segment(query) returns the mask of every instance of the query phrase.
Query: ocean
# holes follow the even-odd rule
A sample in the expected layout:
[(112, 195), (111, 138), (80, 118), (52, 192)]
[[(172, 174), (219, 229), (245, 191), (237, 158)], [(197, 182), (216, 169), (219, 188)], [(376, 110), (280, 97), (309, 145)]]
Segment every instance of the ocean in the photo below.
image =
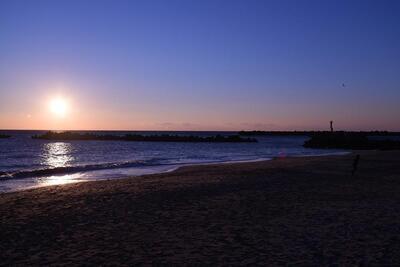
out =
[[(57, 185), (84, 181), (114, 179), (170, 171), (185, 165), (266, 160), (276, 157), (309, 156), (315, 156), (331, 154), (342, 154), (347, 152), (342, 150), (327, 150), (302, 148), (302, 144), (309, 138), (305, 136), (256, 136), (258, 143), (190, 143), (168, 142), (137, 142), (115, 141), (52, 141), (32, 139), (32, 135), (44, 133), (46, 131), (2, 131), (1, 133), (13, 136), (7, 139), (0, 139), (0, 192), (7, 192), (51, 185)], [(233, 132), (165, 132), (143, 131), (126, 132), (104, 131), (91, 131), (92, 133), (101, 134), (123, 135), (128, 133), (141, 134), (169, 134), (207, 136), (219, 134), (224, 135), (237, 134)]]

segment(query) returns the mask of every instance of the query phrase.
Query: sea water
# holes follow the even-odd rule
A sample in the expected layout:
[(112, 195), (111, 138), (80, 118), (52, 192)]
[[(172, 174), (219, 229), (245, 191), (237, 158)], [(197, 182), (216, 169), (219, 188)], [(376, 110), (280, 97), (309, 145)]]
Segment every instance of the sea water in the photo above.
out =
[[(32, 135), (45, 133), (42, 131), (5, 131), (1, 132), (13, 136), (6, 139), (0, 139), (0, 192), (14, 191), (43, 186), (63, 184), (84, 181), (112, 179), (170, 171), (185, 165), (266, 160), (276, 157), (307, 156), (346, 153), (341, 150), (332, 150), (310, 149), (302, 147), (304, 141), (309, 138), (305, 136), (256, 136), (258, 143), (191, 143), (169, 142), (138, 142), (116, 141), (54, 141), (31, 139)], [(123, 135), (128, 133), (139, 134), (168, 134), (209, 136), (218, 134), (225, 135), (236, 134), (232, 132), (95, 132), (95, 134), (104, 134)]]

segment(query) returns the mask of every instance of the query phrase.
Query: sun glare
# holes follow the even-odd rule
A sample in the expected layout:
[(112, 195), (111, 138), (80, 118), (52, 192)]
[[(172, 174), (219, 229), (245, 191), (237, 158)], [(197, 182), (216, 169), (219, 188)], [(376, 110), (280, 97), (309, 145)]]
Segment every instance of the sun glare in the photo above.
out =
[(68, 106), (66, 100), (61, 98), (56, 98), (50, 101), (50, 110), (53, 114), (58, 116), (60, 117), (64, 117), (66, 114), (68, 110)]

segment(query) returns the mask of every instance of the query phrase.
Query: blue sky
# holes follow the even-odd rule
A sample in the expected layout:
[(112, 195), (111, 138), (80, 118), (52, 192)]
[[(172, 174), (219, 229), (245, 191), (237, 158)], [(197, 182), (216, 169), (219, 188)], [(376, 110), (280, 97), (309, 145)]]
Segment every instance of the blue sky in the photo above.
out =
[[(1, 0), (0, 5), (0, 128), (127, 129), (231, 130), (252, 129), (323, 129), (329, 127), (329, 121), (334, 120), (337, 128), (358, 130), (379, 129), (400, 130), (399, 110), (400, 91), (400, 1), (394, 1), (139, 1), (13, 1)], [(67, 98), (71, 104), (68, 118), (52, 118), (47, 109), (49, 99), (55, 95)]]

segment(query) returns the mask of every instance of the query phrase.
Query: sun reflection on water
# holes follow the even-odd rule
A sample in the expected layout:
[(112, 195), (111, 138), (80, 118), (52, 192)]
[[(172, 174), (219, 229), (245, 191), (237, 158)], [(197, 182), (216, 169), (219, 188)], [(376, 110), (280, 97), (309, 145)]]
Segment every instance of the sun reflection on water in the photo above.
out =
[(42, 186), (61, 185), (73, 183), (87, 181), (84, 179), (82, 179), (82, 175), (79, 173), (75, 174), (71, 174), (55, 176), (43, 177), (38, 179), (37, 182), (38, 186)]
[(54, 143), (48, 143), (44, 145), (43, 152), (43, 163), (48, 166), (53, 168), (64, 167), (69, 166), (71, 162), (72, 162), (74, 158), (71, 154), (72, 150), (72, 145), (69, 143), (60, 142), (56, 142)]
[[(43, 160), (42, 164), (47, 166), (51, 168), (59, 168), (71, 166), (74, 159), (75, 158), (71, 155), (72, 151), (72, 146), (70, 143), (60, 142), (56, 142), (52, 143), (48, 143), (43, 146)], [(66, 174), (62, 175), (60, 170), (60, 175), (54, 175), (46, 177), (42, 177), (38, 179), (38, 183), (42, 185), (59, 185), (77, 182), (81, 176), (78, 174)]]

